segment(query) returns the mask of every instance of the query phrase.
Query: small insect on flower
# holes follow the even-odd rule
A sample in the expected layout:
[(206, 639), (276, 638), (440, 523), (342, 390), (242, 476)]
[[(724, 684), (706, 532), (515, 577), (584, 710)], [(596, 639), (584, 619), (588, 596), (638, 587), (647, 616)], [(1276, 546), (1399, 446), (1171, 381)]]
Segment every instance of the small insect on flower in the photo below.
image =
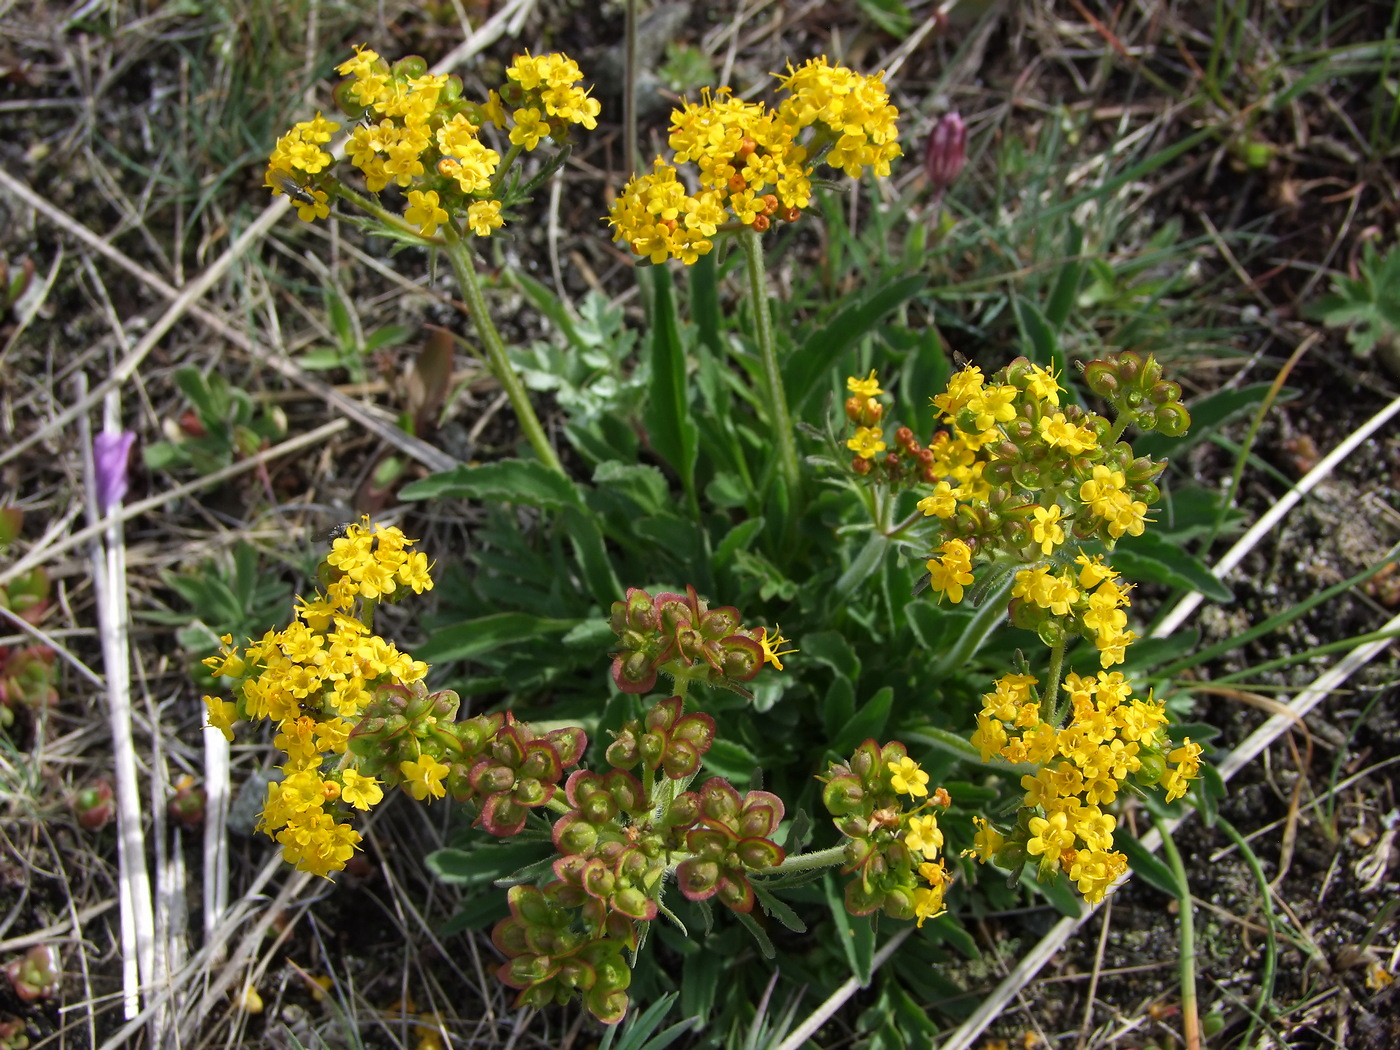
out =
[(270, 169), (269, 178), (281, 192), (299, 204), (314, 206), (317, 202), (316, 198), (311, 195), (310, 188), (299, 183), (289, 172), (278, 169)]

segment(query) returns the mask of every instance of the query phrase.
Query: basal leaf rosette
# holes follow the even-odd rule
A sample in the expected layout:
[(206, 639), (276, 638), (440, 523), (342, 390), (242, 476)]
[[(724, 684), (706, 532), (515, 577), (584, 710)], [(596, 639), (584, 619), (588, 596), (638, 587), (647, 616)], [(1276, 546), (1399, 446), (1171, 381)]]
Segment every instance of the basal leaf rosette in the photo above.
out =
[(752, 910), (755, 898), (747, 873), (775, 867), (785, 860), (786, 852), (769, 838), (783, 819), (784, 805), (777, 796), (765, 791), (750, 791), (743, 797), (723, 778), (713, 777), (696, 792), (699, 800), (699, 823), (686, 833), (686, 848), (693, 854), (677, 867), (677, 881), (682, 893), (690, 900), (704, 900), (715, 897), (735, 912), (747, 913)]

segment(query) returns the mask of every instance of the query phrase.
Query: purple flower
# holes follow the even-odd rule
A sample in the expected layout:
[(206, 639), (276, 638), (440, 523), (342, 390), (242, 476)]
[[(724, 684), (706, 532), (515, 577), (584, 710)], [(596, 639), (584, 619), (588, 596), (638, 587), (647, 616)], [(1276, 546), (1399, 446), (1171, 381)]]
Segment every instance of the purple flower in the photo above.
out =
[(98, 508), (100, 513), (105, 515), (114, 506), (120, 503), (127, 490), (127, 474), (129, 454), (136, 437), (133, 431), (102, 432), (94, 438), (94, 453)]
[(956, 179), (965, 165), (967, 134), (966, 125), (957, 112), (949, 112), (938, 121), (931, 132), (926, 149), (925, 168), (936, 199), (940, 199), (946, 190)]

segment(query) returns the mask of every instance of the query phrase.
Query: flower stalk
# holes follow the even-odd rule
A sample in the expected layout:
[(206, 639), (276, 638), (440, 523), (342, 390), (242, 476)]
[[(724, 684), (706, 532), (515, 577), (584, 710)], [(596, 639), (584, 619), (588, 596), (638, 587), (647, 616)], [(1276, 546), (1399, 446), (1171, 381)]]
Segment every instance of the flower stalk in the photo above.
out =
[(778, 454), (778, 467), (789, 495), (795, 494), (800, 484), (800, 468), (795, 439), (795, 432), (783, 382), (778, 358), (775, 332), (772, 320), (761, 236), (749, 228), (743, 235), (749, 296), (755, 327), (754, 337), (759, 349), (772, 424), (772, 433)]
[(564, 468), (531, 404), (528, 393), (510, 361), (504, 342), (488, 311), (477, 270), (474, 253), (450, 222), (442, 227), (447, 255), (467, 303), (471, 316), (486, 352), (488, 365), (508, 397), (524, 435), (540, 461), (558, 474), (565, 475)]

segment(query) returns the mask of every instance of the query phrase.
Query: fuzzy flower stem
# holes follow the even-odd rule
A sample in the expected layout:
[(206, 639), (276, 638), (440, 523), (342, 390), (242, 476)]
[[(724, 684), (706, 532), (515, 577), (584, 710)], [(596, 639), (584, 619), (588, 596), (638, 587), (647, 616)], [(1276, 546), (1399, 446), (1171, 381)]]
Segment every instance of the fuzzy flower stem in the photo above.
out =
[(448, 256), (485, 349), (491, 370), (505, 391), (527, 440), (542, 463), (562, 476), (565, 471), (530, 402), (527, 391), (509, 360), (503, 339), (488, 313), (481, 287), (472, 250), (462, 239), (452, 223), (442, 226)]
[(510, 169), (521, 153), (523, 148), (520, 144), (513, 143), (502, 160), (497, 167), (494, 177), (491, 182), (487, 199), (500, 199), (500, 190)]
[(403, 217), (384, 208), (373, 199), (358, 192), (336, 179), (328, 188), (331, 195), (346, 201), (385, 224), (422, 240), (427, 244), (435, 245), (441, 242), (437, 237), (423, 238), (416, 227), (406, 222)]
[(555, 812), (562, 815), (572, 812), (572, 808), (568, 804), (558, 793), (545, 802), (546, 807)]
[(885, 533), (886, 537), (893, 540), (901, 538), (905, 532), (925, 517), (922, 511), (915, 511), (896, 525), (889, 529)]
[(790, 872), (810, 870), (837, 866), (845, 861), (845, 844), (820, 850), (788, 857), (781, 863), (773, 868), (765, 869), (765, 872)]
[(1179, 968), (1184, 1035), (1187, 1050), (1199, 1050), (1203, 1047), (1197, 1001), (1193, 911), (1192, 900), (1184, 864), (1172, 838), (1166, 819), (1154, 809), (1153, 814), (1154, 822), (1161, 835), (1162, 848), (1176, 881), (1179, 902), (1180, 954)]
[(800, 481), (800, 468), (795, 439), (795, 433), (779, 366), (775, 334), (769, 303), (769, 292), (761, 237), (755, 230), (745, 230), (743, 240), (749, 289), (749, 301), (753, 310), (756, 328), (755, 337), (760, 353), (767, 388), (766, 393), (772, 415), (773, 439), (777, 445), (779, 466), (791, 500), (795, 499)]

